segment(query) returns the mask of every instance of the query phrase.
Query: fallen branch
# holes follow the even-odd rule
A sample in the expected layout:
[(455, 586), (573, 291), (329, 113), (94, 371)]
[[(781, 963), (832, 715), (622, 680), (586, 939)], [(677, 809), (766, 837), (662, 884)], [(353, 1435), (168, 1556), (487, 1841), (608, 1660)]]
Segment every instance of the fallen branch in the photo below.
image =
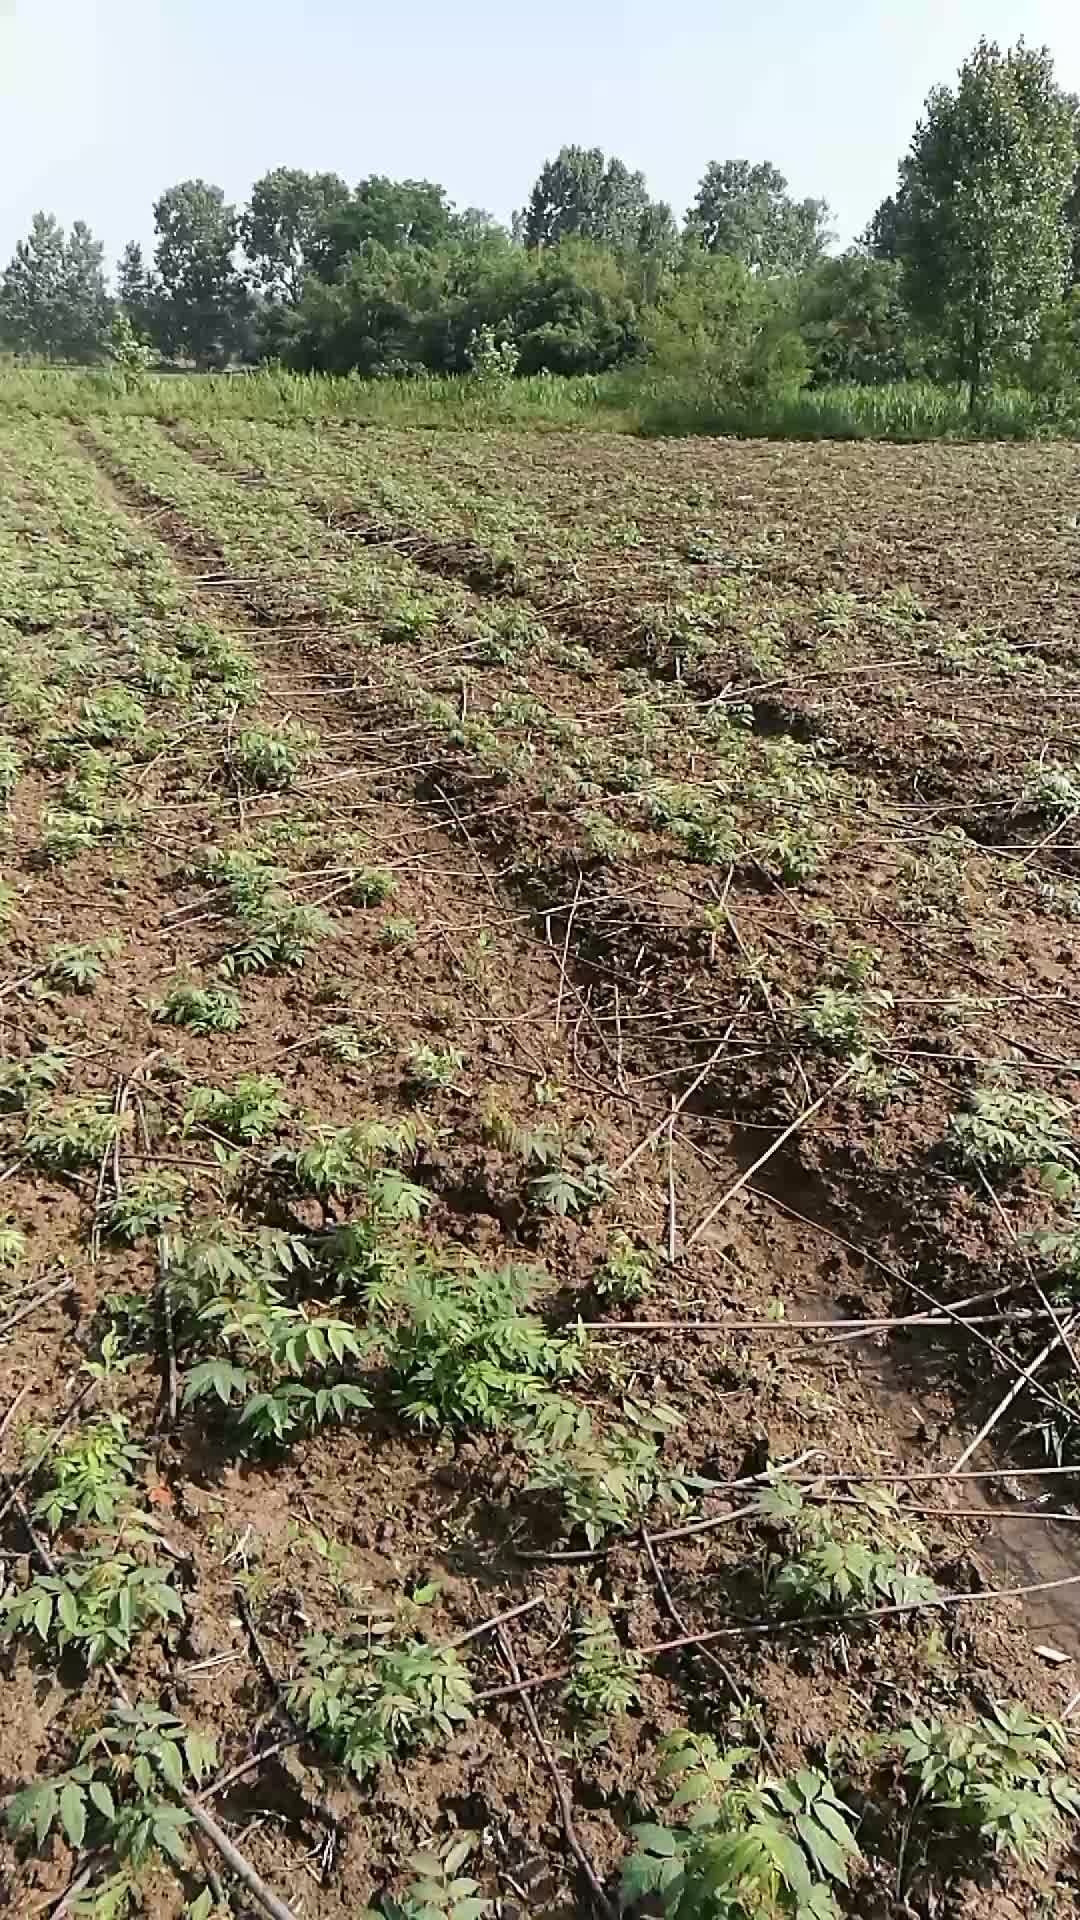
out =
[(616, 1910), (605, 1893), (595, 1868), (581, 1842), (574, 1823), (571, 1799), (556, 1762), (544, 1738), (532, 1702), (527, 1693), (505, 1627), (499, 1624), (497, 1631), (501, 1648), (522, 1699), (522, 1704), (534, 1738), (552, 1780), (567, 1845), (589, 1885), (596, 1903), (606, 1920), (617, 1920)]
[(995, 1428), (1026, 1385), (1030, 1383), (1034, 1375), (1060, 1344), (1068, 1344), (1068, 1337), (1076, 1323), (1077, 1316), (1072, 1316), (1066, 1324), (1060, 1327), (1014, 1382), (975, 1436), (959, 1457), (950, 1472), (954, 1475), (961, 1470), (983, 1442)]
[(687, 1250), (693, 1246), (716, 1217), (729, 1203), (774, 1156), (839, 1090), (855, 1071), (854, 1066), (849, 1066), (826, 1092), (804, 1109), (781, 1133), (763, 1153), (747, 1168), (703, 1217), (686, 1241)]

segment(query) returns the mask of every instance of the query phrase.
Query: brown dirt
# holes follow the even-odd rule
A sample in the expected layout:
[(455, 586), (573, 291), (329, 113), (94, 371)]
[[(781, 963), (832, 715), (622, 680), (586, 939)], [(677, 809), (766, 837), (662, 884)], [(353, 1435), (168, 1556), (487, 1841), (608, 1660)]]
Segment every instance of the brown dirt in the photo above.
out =
[[(294, 1109), (332, 1125), (399, 1112), (409, 1047), (452, 1042), (466, 1057), (460, 1083), (428, 1103), (440, 1132), (416, 1174), (433, 1197), (424, 1236), (489, 1258), (540, 1258), (549, 1317), (610, 1319), (589, 1284), (613, 1223), (661, 1248), (668, 1205), (664, 1157), (649, 1155), (587, 1225), (524, 1215), (510, 1158), (485, 1141), (480, 1112), (493, 1097), (518, 1126), (536, 1125), (545, 1084), (560, 1089), (558, 1124), (593, 1129), (597, 1154), (615, 1168), (691, 1078), (734, 1014), (748, 1056), (687, 1106), (672, 1155), (681, 1236), (841, 1068), (776, 1023), (853, 946), (872, 943), (898, 1011), (885, 1056), (913, 1080), (882, 1112), (839, 1092), (627, 1317), (757, 1319), (780, 1296), (790, 1318), (916, 1311), (929, 1294), (957, 1300), (1025, 1267), (993, 1204), (941, 1162), (941, 1135), (981, 1068), (1010, 1048), (1039, 1086), (1076, 1100), (1072, 922), (1034, 902), (1033, 884), (1071, 885), (1077, 848), (1017, 807), (1017, 792), (1043, 746), (1067, 759), (1075, 662), (1070, 613), (1080, 556), (1065, 508), (1080, 457), (1066, 450), (636, 446), (590, 438), (453, 442), (364, 435), (373, 472), (388, 452), (462, 521), (433, 540), (329, 472), (323, 493), (297, 478), (304, 507), (338, 501), (320, 550), (335, 565), (351, 534), (403, 585), (425, 575), (458, 584), (467, 615), (511, 596), (480, 493), (465, 513), (450, 486), (474, 486), (477, 458), (500, 478), (489, 499), (528, 511), (516, 597), (596, 658), (585, 686), (547, 657), (491, 672), (473, 696), (477, 713), (518, 681), (555, 710), (619, 711), (627, 663), (662, 687), (676, 683), (656, 612), (727, 577), (752, 579), (755, 604), (679, 682), (703, 699), (740, 678), (759, 733), (825, 741), (822, 763), (858, 782), (833, 824), (827, 876), (804, 887), (741, 874), (716, 946), (700, 930), (712, 876), (643, 831), (639, 856), (582, 864), (573, 814), (526, 768), (500, 785), (427, 731), (402, 741), (394, 691), (326, 614), (311, 578), (287, 583), (268, 549), (258, 578), (90, 435), (103, 496), (172, 553), (192, 610), (239, 636), (259, 661), (261, 692), (245, 726), (296, 713), (323, 739), (316, 768), (288, 796), (238, 803), (211, 766), (147, 774), (153, 824), (121, 857), (91, 852), (62, 870), (34, 865), (53, 778), (31, 770), (15, 791), (8, 850), (20, 897), (8, 931), (12, 980), (40, 965), (50, 944), (124, 933), (124, 953), (87, 1000), (4, 998), (4, 1048), (13, 1058), (84, 1031), (77, 1090), (110, 1094), (143, 1066), (148, 1134), (127, 1136), (124, 1159), (213, 1160), (207, 1142), (175, 1140), (169, 1098), (249, 1072), (278, 1074)], [(247, 1575), (264, 1650), (284, 1681), (304, 1633), (441, 1583), (421, 1631), (437, 1643), (528, 1597), (545, 1603), (512, 1630), (523, 1672), (564, 1665), (575, 1613), (602, 1600), (630, 1646), (676, 1634), (639, 1542), (579, 1564), (529, 1562), (526, 1552), (565, 1545), (503, 1437), (413, 1435), (382, 1410), (253, 1463), (230, 1455), (211, 1422), (158, 1425), (159, 1368), (148, 1361), (105, 1391), (150, 1451), (146, 1474), (171, 1544), (191, 1560), (181, 1640), (144, 1636), (124, 1681), (218, 1733), (224, 1766), (238, 1763), (276, 1711), (238, 1615), (234, 1582)], [(586, 1398), (669, 1403), (689, 1421), (678, 1448), (697, 1471), (725, 1478), (813, 1449), (822, 1472), (945, 1471), (1011, 1377), (971, 1336), (936, 1327), (844, 1344), (748, 1332), (611, 1334), (592, 1360)], [(484, 1889), (535, 1911), (584, 1910), (545, 1771), (514, 1700), (489, 1705), (472, 1728), (357, 1791), (305, 1746), (253, 1772), (217, 1809), (259, 1871), (311, 1920), (342, 1920), (399, 1878), (413, 1848), (458, 1826), (482, 1832)], [(1033, 1652), (1043, 1640), (1080, 1653), (1080, 1620), (1069, 1590), (1027, 1604), (967, 1605), (933, 1622), (770, 1636), (720, 1644), (782, 1765), (797, 1766), (835, 1740), (850, 1753), (858, 1795), (872, 1785), (857, 1744), (915, 1710), (970, 1713), (991, 1697), (1060, 1713), (1077, 1682)], [(189, 870), (200, 849), (287, 813), (318, 835), (310, 848), (281, 855), (309, 899), (321, 897), (343, 836), (363, 834), (362, 864), (396, 870), (395, 914), (416, 923), (416, 945), (384, 947), (380, 911), (333, 902), (337, 931), (301, 972), (242, 983), (248, 1025), (208, 1040), (152, 1025), (147, 1006), (189, 970), (209, 972), (236, 929)], [(70, 1401), (108, 1294), (154, 1287), (153, 1257), (87, 1244), (95, 1183), (43, 1178), (16, 1164), (3, 1195), (42, 1277), (62, 1260), (76, 1284), (0, 1347), (0, 1405), (29, 1387), (19, 1415), (48, 1427)], [(573, 1789), (580, 1835), (603, 1877), (617, 1873), (627, 1824), (649, 1805), (655, 1739), (678, 1724), (739, 1732), (724, 1680), (692, 1649), (648, 1665), (640, 1704), (592, 1751), (550, 1687), (540, 1698), (541, 1724)], [(977, 1496), (944, 1478), (908, 1490), (935, 1575), (964, 1592), (1072, 1573), (1072, 1528), (1033, 1519), (951, 1518)], [(73, 1735), (109, 1703), (105, 1680), (73, 1686), (19, 1646), (6, 1656), (0, 1792), (68, 1762)], [(761, 1616), (761, 1528), (736, 1527), (673, 1543), (661, 1556), (672, 1601), (694, 1630)], [(1032, 1916), (1041, 1910), (1038, 1872), (969, 1886), (936, 1865), (910, 1889), (910, 1912)], [(959, 892), (927, 918), (903, 905), (900, 877), (917, 839), (966, 824)], [(0, 1885), (16, 1914), (66, 1886), (73, 1862), (56, 1842), (0, 1853)], [(370, 1064), (334, 1067), (312, 1045), (334, 993), (387, 1036)], [(889, 1813), (851, 1912), (892, 1913)], [(1052, 1217), (1036, 1180), (1024, 1175), (1003, 1197), (1013, 1233)], [(915, 631), (883, 629), (871, 613), (898, 586), (924, 601)], [(818, 601), (830, 590), (856, 595), (851, 631), (823, 638)], [(234, 1205), (253, 1219), (280, 1220), (258, 1164)], [(778, 674), (746, 660), (748, 628), (783, 630)], [(348, 1598), (310, 1543), (313, 1527), (348, 1553)], [(469, 1648), (478, 1687), (505, 1679), (489, 1635)], [(998, 643), (1051, 661), (1051, 680), (999, 665)], [(958, 1030), (943, 1005), (957, 991), (996, 1002)], [(177, 1913), (176, 1882), (163, 1875), (145, 1893), (149, 1914)], [(767, 957), (768, 998), (747, 1002), (745, 954)], [(940, 646), (959, 632), (976, 649), (970, 668), (941, 667)], [(607, 522), (633, 517), (644, 527), (641, 549), (609, 544)], [(343, 1825), (331, 1859), (320, 1867), (323, 1801)], [(686, 561), (683, 549), (703, 523), (718, 561)], [(191, 1168), (202, 1206), (220, 1204), (214, 1171)], [(9, 1515), (5, 1551), (23, 1557), (28, 1543)], [(429, 684), (453, 692), (457, 670), (434, 665)], [(288, 475), (290, 436), (264, 456)], [(199, 448), (213, 470), (236, 470), (220, 448)], [(1067, 1864), (1056, 1905), (1078, 1910)], [(225, 1651), (231, 1663), (188, 1675), (184, 1669)], [(595, 547), (559, 544), (585, 526)], [(170, 1077), (146, 1059), (164, 1043)], [(1035, 1351), (1021, 1327), (1010, 1352)]]

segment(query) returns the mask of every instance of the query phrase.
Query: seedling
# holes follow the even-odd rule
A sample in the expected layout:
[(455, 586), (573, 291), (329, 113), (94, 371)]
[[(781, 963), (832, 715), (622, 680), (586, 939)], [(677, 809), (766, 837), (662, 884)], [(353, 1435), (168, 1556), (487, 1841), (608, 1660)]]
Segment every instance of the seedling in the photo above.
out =
[(45, 1170), (66, 1171), (97, 1165), (117, 1137), (122, 1123), (110, 1103), (101, 1096), (74, 1097), (37, 1103), (30, 1110), (23, 1148), (30, 1159)]
[(113, 1525), (119, 1510), (128, 1507), (146, 1450), (129, 1440), (127, 1425), (119, 1414), (108, 1414), (70, 1433), (41, 1461), (44, 1436), (34, 1428), (26, 1436), (26, 1455), (36, 1468), (35, 1479), (41, 1490), (33, 1507), (34, 1518), (41, 1518), (52, 1533), (66, 1523)]
[[(204, 1783), (218, 1762), (215, 1741), (190, 1730), (172, 1715), (141, 1701), (133, 1709), (115, 1709), (112, 1722), (88, 1734), (79, 1746), (77, 1764), (63, 1773), (37, 1782), (15, 1794), (5, 1811), (8, 1825), (15, 1834), (31, 1831), (40, 1850), (57, 1823), (72, 1850), (108, 1848), (122, 1864), (121, 1872), (106, 1885), (118, 1899), (134, 1893), (133, 1872), (159, 1852), (183, 1868), (188, 1860), (181, 1836), (191, 1817), (172, 1797)], [(116, 1903), (110, 1912), (118, 1916), (124, 1909)]]
[(916, 1811), (937, 1827), (959, 1837), (990, 1839), (995, 1851), (1027, 1862), (1044, 1858), (1049, 1847), (1060, 1838), (1063, 1825), (1080, 1817), (1080, 1790), (1073, 1784), (1068, 1735), (1061, 1724), (1036, 1718), (1020, 1707), (993, 1706), (992, 1714), (966, 1724), (914, 1719), (881, 1744), (899, 1750), (907, 1778), (916, 1791)]
[(770, 1554), (766, 1567), (768, 1589), (781, 1605), (799, 1613), (887, 1604), (903, 1605), (929, 1603), (941, 1596), (937, 1584), (919, 1570), (918, 1561), (926, 1555), (920, 1536), (903, 1524), (893, 1498), (872, 1488), (865, 1494), (866, 1514), (809, 1501), (795, 1484), (778, 1479), (759, 1496), (761, 1516), (782, 1526), (790, 1541), (790, 1550)]
[(0, 1069), (0, 1111), (18, 1111), (28, 1109), (37, 1096), (58, 1086), (69, 1069), (69, 1057), (60, 1050), (46, 1048), (21, 1062), (8, 1064)]
[(609, 1235), (606, 1253), (593, 1272), (592, 1287), (600, 1298), (621, 1305), (631, 1305), (652, 1290), (655, 1273), (655, 1259), (648, 1251), (639, 1247), (623, 1232), (616, 1230)]
[(372, 1779), (391, 1758), (452, 1737), (456, 1729), (473, 1718), (471, 1677), (452, 1648), (437, 1648), (415, 1638), (395, 1647), (392, 1641), (393, 1621), (372, 1621), (367, 1639), (354, 1643), (319, 1632), (309, 1637), (302, 1646), (302, 1674), (288, 1692), (290, 1710), (334, 1759), (361, 1780)]
[(12, 1216), (0, 1217), (0, 1268), (10, 1269), (16, 1267), (24, 1256), (27, 1244), (25, 1234), (15, 1225)]
[(378, 869), (359, 869), (351, 876), (347, 897), (353, 905), (366, 907), (383, 904), (394, 896), (397, 889), (397, 881), (389, 871)]
[(597, 1433), (589, 1413), (553, 1399), (537, 1407), (531, 1424), (522, 1428), (530, 1470), (529, 1489), (556, 1493), (569, 1529), (580, 1529), (591, 1549), (613, 1532), (628, 1531), (640, 1525), (652, 1509), (664, 1514), (687, 1512), (711, 1482), (664, 1458), (664, 1443), (682, 1422), (668, 1407), (648, 1409), (631, 1402), (624, 1403), (623, 1420)]
[(582, 1336), (552, 1336), (538, 1319), (525, 1312), (535, 1289), (536, 1276), (528, 1269), (510, 1264), (494, 1271), (467, 1259), (454, 1266), (429, 1256), (367, 1289), (370, 1306), (386, 1327), (384, 1346), (387, 1369), (404, 1416), (420, 1427), (469, 1426), (500, 1428), (510, 1416), (534, 1405), (555, 1383), (581, 1371)]
[(641, 1699), (638, 1678), (641, 1667), (640, 1657), (622, 1647), (615, 1632), (609, 1615), (601, 1610), (587, 1616), (575, 1629), (571, 1676), (562, 1695), (569, 1706), (602, 1737), (612, 1716), (622, 1713)]
[(242, 976), (260, 972), (302, 969), (311, 946), (335, 932), (335, 922), (318, 908), (295, 904), (271, 894), (251, 917), (250, 931), (228, 949), (221, 962), (222, 971), (228, 976)]
[(251, 728), (241, 732), (229, 751), (228, 764), (237, 784), (250, 790), (278, 790), (290, 787), (310, 760), (319, 743), (319, 736), (315, 731), (287, 721), (278, 728)]
[[(113, 1544), (66, 1556), (59, 1574), (35, 1573), (24, 1588), (7, 1592), (0, 1601), (0, 1637), (33, 1633), (44, 1645), (52, 1641), (60, 1651), (73, 1646), (90, 1669), (105, 1661), (120, 1662), (127, 1658), (139, 1633), (148, 1623), (183, 1620), (184, 1607), (167, 1569), (139, 1560), (133, 1552)], [(148, 1545), (153, 1536), (140, 1533), (139, 1540)]]
[(948, 1155), (964, 1172), (984, 1173), (989, 1177), (1007, 1177), (1027, 1167), (1057, 1165), (1077, 1166), (1073, 1114), (1067, 1103), (1043, 1091), (1026, 1092), (1014, 1088), (1002, 1074), (993, 1085), (974, 1091), (967, 1112), (951, 1116), (944, 1141)]
[(274, 1075), (241, 1075), (229, 1090), (199, 1085), (192, 1088), (185, 1102), (181, 1129), (185, 1136), (196, 1130), (207, 1129), (238, 1145), (252, 1145), (277, 1132), (290, 1113), (289, 1101), (284, 1097), (282, 1083)]
[(847, 1809), (828, 1776), (808, 1768), (784, 1778), (754, 1773), (751, 1749), (721, 1750), (712, 1738), (679, 1730), (666, 1738), (659, 1747), (659, 1780), (676, 1788), (670, 1808), (686, 1810), (684, 1825), (669, 1826), (661, 1820), (632, 1829), (637, 1849), (622, 1870), (622, 1893), (627, 1905), (646, 1902), (668, 1920), (752, 1920), (841, 1920), (833, 1887), (847, 1887), (851, 1868), (861, 1859)]
[(410, 1048), (407, 1057), (406, 1083), (417, 1094), (431, 1093), (450, 1087), (463, 1067), (465, 1057), (457, 1048), (450, 1047), (440, 1051), (423, 1044)]
[(107, 961), (119, 952), (121, 943), (118, 939), (107, 939), (97, 943), (77, 944), (59, 943), (49, 949), (42, 975), (50, 985), (80, 993), (90, 993), (104, 972)]
[(159, 1234), (173, 1227), (182, 1218), (189, 1189), (182, 1176), (164, 1170), (129, 1178), (107, 1209), (105, 1219), (110, 1236), (131, 1247), (150, 1234)]
[(440, 1851), (420, 1851), (410, 1856), (405, 1865), (416, 1876), (400, 1900), (384, 1896), (378, 1909), (361, 1909), (356, 1920), (482, 1920), (496, 1912), (496, 1902), (478, 1896), (480, 1883), (459, 1871), (477, 1844), (479, 1836), (471, 1833), (455, 1833)]
[(417, 930), (415, 922), (408, 918), (392, 917), (384, 921), (380, 934), (381, 943), (388, 948), (410, 947), (416, 944)]
[(181, 983), (171, 989), (163, 1001), (154, 1006), (154, 1017), (159, 1022), (185, 1028), (197, 1035), (236, 1031), (243, 1024), (244, 1016), (239, 997), (225, 988), (202, 989), (192, 984)]

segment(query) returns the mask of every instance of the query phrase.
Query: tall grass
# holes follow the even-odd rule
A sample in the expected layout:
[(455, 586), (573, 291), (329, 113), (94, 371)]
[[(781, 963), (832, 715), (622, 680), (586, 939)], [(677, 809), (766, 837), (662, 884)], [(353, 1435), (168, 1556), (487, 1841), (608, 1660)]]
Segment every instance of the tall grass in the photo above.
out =
[(1021, 389), (998, 389), (973, 421), (962, 392), (924, 382), (878, 387), (843, 386), (781, 392), (757, 398), (735, 397), (707, 375), (692, 371), (662, 374), (644, 367), (579, 378), (544, 376), (492, 382), (477, 378), (429, 375), (403, 380), (299, 374), (269, 367), (232, 375), (150, 374), (132, 377), (112, 369), (13, 368), (0, 368), (0, 412), (53, 414), (79, 420), (104, 412), (196, 421), (234, 417), (289, 422), (336, 420), (358, 424), (466, 430), (504, 426), (538, 429), (590, 428), (654, 437), (702, 434), (783, 439), (876, 439), (898, 442), (983, 438), (996, 440), (1080, 436), (1080, 392), (1048, 402)]
[(23, 411), (84, 419), (103, 412), (195, 421), (242, 418), (290, 422), (333, 419), (361, 424), (466, 428), (499, 424), (557, 428), (588, 426), (634, 431), (639, 423), (602, 378), (533, 377), (496, 383), (474, 378), (430, 375), (400, 380), (294, 373), (271, 367), (231, 374), (152, 374), (129, 376), (115, 369), (72, 369), (14, 367), (0, 371), (0, 411)]

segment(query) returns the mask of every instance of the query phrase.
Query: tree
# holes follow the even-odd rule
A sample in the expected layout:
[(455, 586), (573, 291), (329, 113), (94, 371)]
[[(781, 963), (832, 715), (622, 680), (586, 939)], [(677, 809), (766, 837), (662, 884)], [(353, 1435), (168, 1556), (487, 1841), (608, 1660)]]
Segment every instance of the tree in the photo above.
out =
[(0, 284), (0, 336), (18, 352), (39, 354), (51, 359), (92, 360), (103, 354), (110, 318), (110, 305), (103, 270), (103, 249), (82, 221), (75, 222), (69, 238), (53, 216), (36, 213), (27, 239), (19, 242)]
[(829, 210), (826, 201), (809, 198), (797, 202), (788, 195), (786, 178), (768, 161), (753, 165), (744, 160), (709, 163), (687, 216), (688, 224), (708, 252), (730, 255), (752, 270), (765, 276), (803, 273), (821, 257), (828, 240)]
[(219, 187), (194, 179), (170, 188), (153, 206), (157, 239), (154, 262), (161, 290), (161, 332), (164, 349), (191, 357), (200, 367), (225, 362), (239, 345), (250, 306), (246, 288), (234, 264), (233, 253), (237, 237), (237, 217)]
[(427, 180), (396, 181), (384, 176), (372, 176), (361, 181), (348, 201), (328, 211), (312, 244), (312, 262), (319, 277), (329, 282), (341, 275), (350, 256), (360, 252), (370, 241), (391, 252), (404, 248), (434, 249), (448, 240), (456, 228), (456, 215), (443, 187)]
[(618, 251), (636, 247), (651, 218), (653, 228), (663, 227), (662, 209), (652, 207), (642, 172), (632, 172), (616, 157), (606, 160), (602, 149), (564, 146), (553, 160), (545, 162), (520, 221), (525, 244), (531, 248), (549, 247), (572, 234)]
[(880, 384), (914, 377), (925, 370), (925, 346), (917, 333), (902, 296), (902, 268), (896, 259), (872, 257), (855, 249), (838, 258), (826, 258), (800, 280), (797, 294), (800, 331), (813, 358), (814, 383), (850, 381), (862, 384)]
[(931, 92), (910, 149), (907, 198), (900, 236), (907, 296), (915, 313), (939, 331), (953, 353), (958, 372), (968, 384), (971, 410), (976, 411), (997, 362), (1009, 351), (1024, 351), (1035, 338), (1042, 314), (1063, 292), (1071, 251), (1065, 208), (1077, 165), (1073, 104), (1055, 83), (1049, 51), (1028, 49), (1022, 42), (1004, 54), (984, 38), (961, 69), (955, 91), (942, 86)]
[(260, 286), (270, 299), (295, 305), (300, 298), (307, 273), (314, 270), (315, 243), (328, 216), (348, 203), (351, 195), (345, 182), (335, 173), (311, 173), (282, 166), (267, 173), (254, 184), (249, 204), (238, 224), (244, 249)]

